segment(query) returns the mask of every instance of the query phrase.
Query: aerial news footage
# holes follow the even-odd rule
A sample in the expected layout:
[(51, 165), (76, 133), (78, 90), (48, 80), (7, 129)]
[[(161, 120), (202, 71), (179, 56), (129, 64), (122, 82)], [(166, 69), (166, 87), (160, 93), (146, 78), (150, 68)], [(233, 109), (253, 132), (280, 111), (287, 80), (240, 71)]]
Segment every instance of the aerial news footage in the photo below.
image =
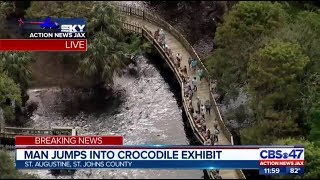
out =
[(319, 61), (320, 33), (320, 1), (144, 1), (0, 1), (0, 108), (0, 159), (7, 164), (0, 164), (0, 179), (17, 179), (21, 178), (48, 179), (64, 178), (73, 179), (146, 179), (274, 179), (291, 178), (314, 179), (319, 178), (319, 158), (320, 66)]

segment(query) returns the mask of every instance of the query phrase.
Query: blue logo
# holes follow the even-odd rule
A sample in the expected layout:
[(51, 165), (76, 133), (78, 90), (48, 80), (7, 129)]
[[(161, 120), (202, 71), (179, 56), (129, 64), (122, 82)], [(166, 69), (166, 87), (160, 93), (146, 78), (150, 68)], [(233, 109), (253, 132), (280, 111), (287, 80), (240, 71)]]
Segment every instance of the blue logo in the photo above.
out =
[(287, 158), (296, 159), (300, 159), (301, 156), (304, 151), (303, 149), (294, 149), (286, 151), (278, 150), (261, 150), (260, 153), (260, 158), (263, 159), (289, 159)]
[(59, 24), (56, 22), (52, 21), (50, 17), (46, 17), (44, 21), (28, 21), (24, 22), (21, 18), (18, 20), (20, 29), (23, 25), (28, 24), (34, 25), (38, 25), (43, 29), (57, 29), (59, 28)]

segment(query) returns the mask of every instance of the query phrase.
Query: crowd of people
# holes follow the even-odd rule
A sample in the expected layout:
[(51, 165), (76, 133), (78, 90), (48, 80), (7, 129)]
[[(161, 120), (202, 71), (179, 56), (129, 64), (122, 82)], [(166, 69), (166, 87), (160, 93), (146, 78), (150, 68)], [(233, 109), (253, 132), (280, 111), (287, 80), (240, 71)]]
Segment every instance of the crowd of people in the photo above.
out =
[[(198, 62), (195, 58), (189, 57), (188, 62), (188, 68), (186, 65), (182, 67), (181, 64), (183, 56), (179, 52), (174, 57), (173, 53), (166, 42), (165, 32), (161, 28), (154, 32), (154, 38), (159, 44), (172, 62), (179, 71), (181, 77), (184, 85), (183, 89), (184, 91), (184, 97), (187, 103), (188, 110), (192, 116), (192, 118), (196, 126), (196, 127), (204, 138), (204, 145), (216, 145), (219, 140), (218, 136), (220, 132), (219, 128), (217, 123), (215, 122), (213, 131), (212, 133), (208, 127), (207, 128), (205, 119), (210, 117), (211, 110), (212, 104), (210, 99), (206, 100), (202, 102), (199, 97), (196, 97), (196, 109), (194, 107), (192, 99), (198, 90), (198, 86), (201, 82), (204, 77), (204, 73), (202, 68), (198, 66)], [(215, 179), (221, 179), (221, 177), (218, 170), (214, 170), (213, 173)], [(189, 76), (188, 71), (192, 71), (192, 74), (196, 74), (196, 76)], [(215, 90), (215, 87), (210, 87), (211, 91)]]

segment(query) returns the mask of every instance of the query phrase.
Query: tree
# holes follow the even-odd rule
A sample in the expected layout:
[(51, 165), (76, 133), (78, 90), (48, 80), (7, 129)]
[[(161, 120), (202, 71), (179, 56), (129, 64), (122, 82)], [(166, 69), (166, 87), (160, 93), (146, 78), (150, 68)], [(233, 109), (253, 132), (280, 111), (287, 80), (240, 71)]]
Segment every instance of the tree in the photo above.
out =
[(92, 8), (95, 3), (87, 1), (36, 1), (32, 1), (30, 7), (26, 10), (26, 14), (25, 17), (30, 18), (43, 18), (48, 16), (61, 18), (62, 17), (66, 18), (79, 17), (87, 17), (88, 14)]
[(113, 82), (113, 74), (118, 71), (122, 68), (129, 62), (127, 56), (128, 55), (134, 56), (139, 53), (140, 53), (150, 46), (150, 45), (144, 43), (135, 36), (131, 36), (128, 43), (126, 42), (125, 33), (122, 28), (122, 23), (121, 21), (123, 18), (114, 5), (109, 2), (98, 2), (94, 7), (88, 16), (89, 18), (88, 24), (89, 34), (93, 34), (93, 38), (89, 40), (88, 50), (85, 54), (83, 59), (80, 62), (78, 72), (86, 76), (93, 77), (99, 88), (103, 87), (107, 83), (109, 84)]
[[(215, 39), (217, 45), (221, 50), (213, 52), (213, 54), (206, 59), (207, 65), (214, 64), (211, 69), (210, 73), (219, 80), (219, 86), (223, 86), (223, 93), (234, 94), (230, 98), (236, 97), (238, 93), (228, 93), (235, 90), (233, 88), (240, 89), (236, 87), (241, 87), (245, 85), (247, 77), (247, 63), (251, 53), (255, 52), (258, 49), (263, 46), (265, 37), (285, 24), (286, 18), (286, 14), (279, 3), (263, 2), (253, 2), (243, 1), (245, 2), (240, 2), (233, 6), (233, 7), (229, 13), (225, 15), (224, 19), (225, 19), (224, 23), (217, 28)], [(222, 68), (226, 73), (219, 73)], [(215, 61), (215, 63), (209, 62), (211, 61)], [(223, 68), (218, 65), (223, 65)]]
[(122, 22), (124, 18), (113, 3), (109, 2), (84, 2), (80, 1), (70, 2), (60, 2), (56, 1), (54, 2), (32, 2), (30, 7), (26, 12), (26, 16), (30, 18), (51, 16), (54, 17), (85, 17), (87, 21), (87, 27), (86, 27), (88, 38), (88, 52), (80, 54), (74, 54), (74, 59), (80, 59), (77, 72), (86, 77), (92, 78), (92, 81), (96, 82), (95, 86), (99, 89), (103, 88), (106, 84), (112, 84), (113, 74), (125, 66), (129, 62), (126, 57), (129, 55), (134, 55), (141, 52), (146, 44), (139, 41), (132, 36), (127, 42), (126, 35), (122, 28)]
[(29, 85), (32, 78), (32, 74), (28, 66), (32, 62), (32, 58), (31, 53), (22, 53), (6, 52), (0, 54), (0, 67), (2, 67), (2, 71), (6, 73), (9, 77), (15, 81), (15, 83), (19, 84), (22, 91), (25, 92)]
[(304, 122), (308, 129), (306, 130), (309, 130), (308, 135), (309, 140), (315, 141), (315, 143), (320, 144), (320, 120), (319, 122), (320, 116), (320, 83), (319, 85), (320, 79), (320, 72), (318, 72), (308, 76), (306, 79), (304, 89), (303, 87), (302, 105), (303, 103), (302, 109), (305, 119), (304, 117)]
[[(265, 2), (257, 2), (243, 1), (233, 6), (232, 10), (225, 16), (225, 23), (217, 28), (216, 37), (216, 41), (219, 46), (223, 47), (227, 47), (235, 45), (239, 45), (244, 43), (248, 46), (253, 41), (260, 36), (269, 34), (275, 30), (282, 26), (285, 21), (285, 12), (282, 8), (281, 4), (277, 3)], [(246, 43), (244, 40), (250, 41)]]
[(0, 150), (0, 179), (38, 179), (38, 177), (37, 176), (24, 173), (23, 173), (19, 171), (14, 167), (14, 163), (12, 159), (8, 153), (2, 150)]
[(304, 179), (318, 179), (320, 176), (320, 168), (319, 170), (320, 164), (320, 147), (313, 143), (304, 139), (300, 139), (288, 138), (286, 139), (281, 139), (275, 142), (274, 144), (279, 145), (303, 145), (303, 146), (305, 150), (304, 157), (305, 155), (305, 169), (303, 177), (295, 176), (291, 176), (287, 178)]
[(295, 122), (293, 117), (291, 117), (288, 113), (282, 112), (281, 113), (277, 112), (273, 112), (271, 117), (270, 113), (269, 112), (269, 117), (261, 119), (256, 119), (256, 122), (250, 127), (243, 129), (240, 131), (241, 141), (242, 144), (261, 145), (265, 145), (270, 144), (280, 138), (291, 137), (295, 137), (301, 134), (301, 133), (296, 122)]
[(13, 12), (13, 4), (10, 2), (2, 2), (1, 0), (0, 5), (0, 38), (8, 38), (8, 33), (6, 19), (9, 14)]
[(280, 39), (287, 42), (299, 43), (302, 48), (304, 53), (310, 58), (310, 62), (308, 65), (308, 69), (313, 70), (320, 70), (320, 64), (318, 60), (320, 53), (318, 50), (320, 47), (320, 34), (318, 31), (320, 28), (320, 13), (318, 12), (301, 11), (295, 16), (292, 22), (280, 29), (276, 32), (274, 32), (273, 37)]
[(80, 61), (78, 72), (86, 76), (93, 77), (94, 80), (99, 86), (103, 86), (105, 82), (112, 82), (113, 74), (115, 72), (125, 65), (124, 60), (125, 60), (123, 48), (120, 43), (118, 43), (116, 39), (108, 38), (105, 34), (101, 31), (96, 33), (94, 39), (89, 42), (88, 49), (85, 55), (85, 58)]
[[(300, 93), (302, 86), (299, 80), (303, 76), (304, 69), (309, 61), (309, 58), (303, 54), (301, 47), (297, 44), (283, 42), (276, 39), (272, 41), (252, 55), (249, 61), (248, 74), (249, 81), (248, 86), (248, 91), (251, 97), (250, 102), (252, 108), (255, 116), (256, 122), (253, 126), (242, 131), (241, 132), (242, 143), (260, 143), (258, 144), (270, 143), (276, 140), (277, 138), (295, 136), (301, 134), (301, 132), (298, 128), (297, 120), (299, 119), (299, 111), (301, 108), (301, 100)], [(269, 134), (267, 139), (264, 135), (265, 133)]]
[(248, 75), (249, 81), (248, 86), (249, 92), (252, 97), (252, 107), (260, 118), (264, 118), (267, 114), (268, 110), (280, 112), (281, 111), (293, 111), (300, 107), (300, 91), (302, 87), (299, 81), (303, 74), (305, 67), (309, 61), (309, 58), (303, 54), (301, 47), (297, 44), (283, 42), (278, 40), (274, 40), (268, 44), (263, 48), (260, 49), (250, 58), (248, 68)]
[(121, 27), (122, 25), (120, 20), (122, 19), (121, 15), (117, 12), (116, 8), (107, 2), (98, 2), (91, 11), (89, 15), (88, 29), (90, 34), (93, 34), (93, 38), (89, 40), (88, 50), (85, 54), (84, 58), (80, 62), (78, 72), (86, 76), (93, 77), (94, 80), (99, 87), (103, 87), (105, 84), (105, 82), (112, 82), (113, 73), (117, 71), (125, 65), (125, 56), (124, 47), (122, 43), (124, 36)]
[(150, 52), (151, 45), (148, 41), (144, 41), (142, 37), (135, 34), (132, 34), (129, 38), (128, 43), (124, 43), (125, 49), (127, 54), (129, 54), (131, 56), (137, 56), (141, 55), (145, 52)]
[[(18, 85), (14, 83), (15, 82), (6, 75), (7, 74), (1, 74), (0, 72), (0, 108), (2, 108), (4, 112), (4, 116), (7, 123), (11, 123), (14, 118), (15, 108), (16, 107), (20, 107), (22, 102), (21, 98), (21, 94), (20, 89)], [(12, 103), (12, 102), (14, 102), (14, 107)]]

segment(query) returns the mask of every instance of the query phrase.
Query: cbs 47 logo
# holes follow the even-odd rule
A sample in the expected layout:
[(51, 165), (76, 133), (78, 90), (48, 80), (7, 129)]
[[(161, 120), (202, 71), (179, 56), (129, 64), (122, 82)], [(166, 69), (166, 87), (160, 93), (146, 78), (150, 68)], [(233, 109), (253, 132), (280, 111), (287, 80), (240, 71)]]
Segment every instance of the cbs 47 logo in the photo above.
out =
[(288, 151), (276, 150), (261, 150), (260, 153), (260, 157), (263, 159), (286, 159), (290, 158), (294, 159), (298, 159), (302, 158), (304, 150), (302, 149), (292, 149), (289, 153)]

